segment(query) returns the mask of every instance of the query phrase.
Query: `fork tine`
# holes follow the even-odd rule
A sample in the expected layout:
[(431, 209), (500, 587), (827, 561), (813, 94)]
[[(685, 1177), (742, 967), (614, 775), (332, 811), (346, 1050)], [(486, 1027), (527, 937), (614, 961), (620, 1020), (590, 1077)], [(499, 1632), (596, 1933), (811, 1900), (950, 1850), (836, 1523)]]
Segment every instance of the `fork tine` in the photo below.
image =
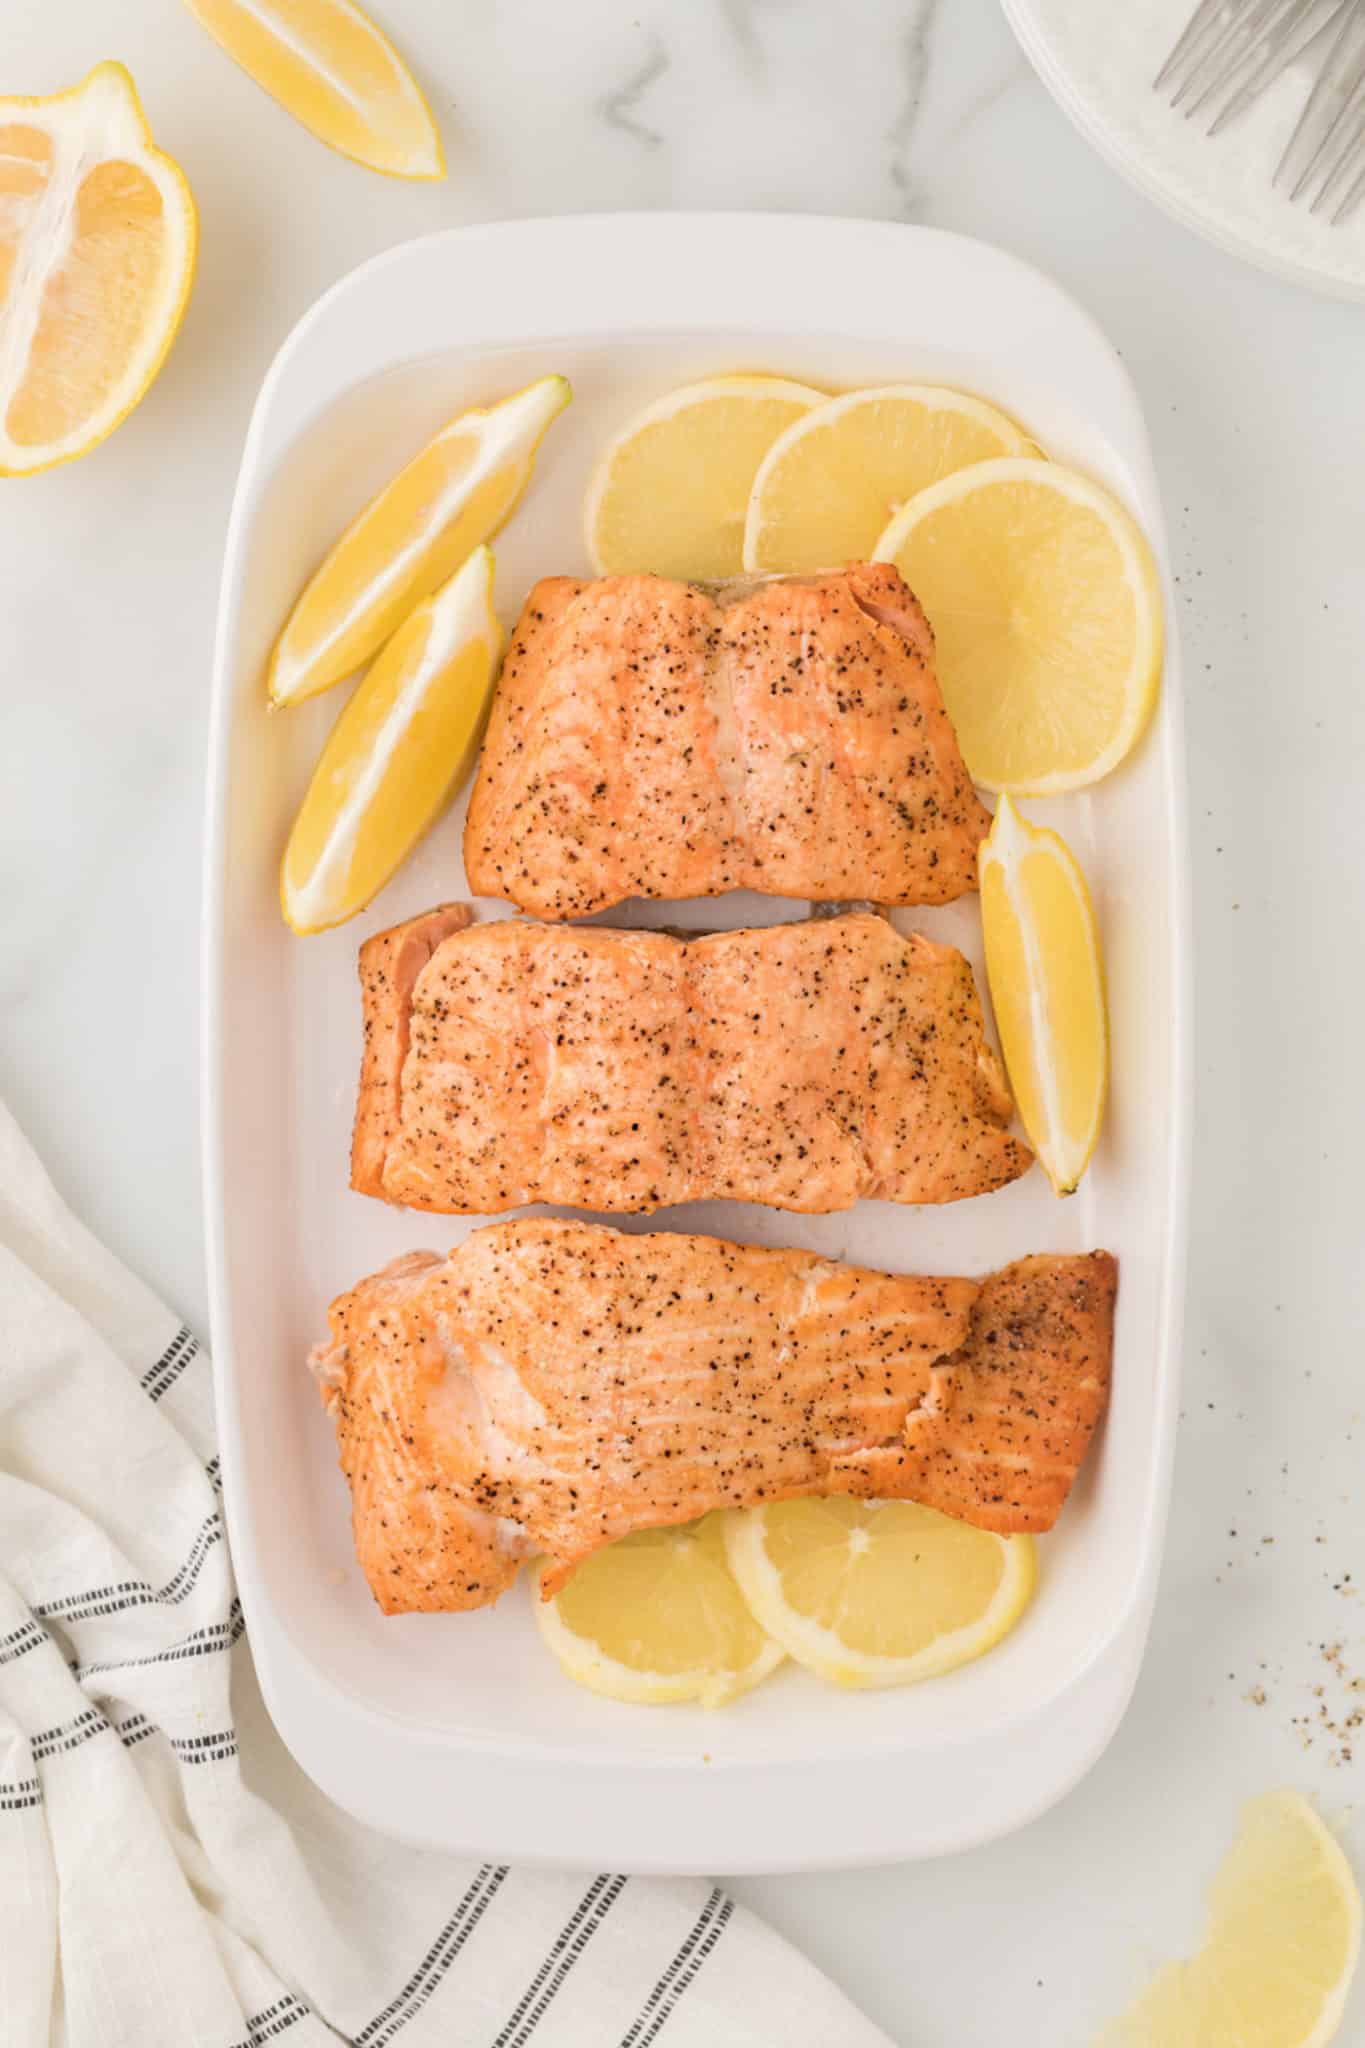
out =
[[(1276, 13), (1284, 11), (1285, 0), (1248, 0), (1193, 62), (1171, 103), (1177, 110), (1183, 106), (1188, 117), (1205, 97), (1230, 81), (1247, 51), (1268, 24), (1272, 27)], [(1289, 0), (1289, 5), (1298, 8), (1302, 0)]]
[(1353, 90), (1358, 74), (1356, 67), (1365, 53), (1365, 11), (1358, 0), (1351, 0), (1342, 15), (1336, 37), (1278, 165), (1272, 183), (1289, 186), (1291, 199), (1300, 197), (1332, 137), (1338, 119)]
[(1365, 146), (1359, 152), (1362, 166), (1358, 175), (1343, 198), (1331, 214), (1331, 225), (1336, 226), (1348, 218), (1365, 195)]
[(1195, 44), (1204, 37), (1206, 31), (1236, 6), (1238, 0), (1200, 0), (1184, 30), (1175, 43), (1153, 81), (1153, 89), (1160, 91), (1191, 52)]
[(1303, 16), (1295, 32), (1290, 34), (1282, 45), (1268, 47), (1215, 117), (1207, 132), (1210, 138), (1220, 133), (1285, 69), (1299, 56), (1316, 37), (1332, 27), (1351, 0), (1316, 0)]
[(1365, 66), (1352, 97), (1334, 126), (1323, 177), (1310, 207), (1311, 213), (1330, 212), (1353, 175), (1365, 130)]

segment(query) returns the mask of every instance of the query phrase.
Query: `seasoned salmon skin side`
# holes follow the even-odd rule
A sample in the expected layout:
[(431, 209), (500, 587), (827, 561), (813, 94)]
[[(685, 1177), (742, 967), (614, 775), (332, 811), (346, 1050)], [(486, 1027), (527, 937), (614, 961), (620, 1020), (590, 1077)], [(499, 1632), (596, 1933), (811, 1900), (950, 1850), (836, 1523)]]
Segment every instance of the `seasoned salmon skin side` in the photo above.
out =
[(365, 1041), (353, 1144), (352, 1186), (393, 1203), (438, 1212), (489, 1215), (539, 1201), (617, 1213), (722, 1197), (819, 1214), (848, 1208), (863, 1196), (930, 1205), (1001, 1188), (1031, 1164), (1029, 1148), (1007, 1130), (1013, 1109), (1001, 1064), (988, 1043), (970, 965), (954, 948), (898, 933), (879, 915), (855, 914), (684, 940), (664, 933), (538, 925), (515, 920), (469, 926), (461, 905), (449, 905), (368, 940), (360, 954)]
[(818, 1493), (915, 1500), (1004, 1534), (1052, 1527), (1108, 1399), (1117, 1265), (1108, 1253), (1028, 1257), (982, 1279), (887, 1276), (793, 1250), (774, 1250), (679, 1234), (626, 1235), (589, 1223), (527, 1218), (482, 1228), (446, 1257), (420, 1252), (398, 1260), (332, 1303), (329, 1338), (311, 1358), (351, 1488), (356, 1555), (384, 1612), (473, 1609), (496, 1599), (531, 1555), (548, 1554), (552, 1592), (585, 1556), (633, 1530), (687, 1521), (711, 1509)]
[(935, 675), (932, 632), (913, 595), (890, 564), (857, 564), (827, 576), (713, 587), (639, 575), (588, 581), (547, 578), (528, 597), (504, 664), (467, 816), (463, 854), (470, 889), (547, 919), (575, 919), (632, 898), (686, 899), (743, 888), (796, 898), (910, 905), (948, 902), (976, 886), (976, 850), (991, 821), (970, 783)]

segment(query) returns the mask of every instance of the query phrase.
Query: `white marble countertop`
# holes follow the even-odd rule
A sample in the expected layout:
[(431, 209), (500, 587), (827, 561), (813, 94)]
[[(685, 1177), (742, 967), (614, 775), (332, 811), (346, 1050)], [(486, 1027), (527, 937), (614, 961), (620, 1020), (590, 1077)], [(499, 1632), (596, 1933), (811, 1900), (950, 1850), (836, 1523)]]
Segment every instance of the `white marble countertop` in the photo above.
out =
[[(1184, 1426), (1167, 1563), (1150, 1652), (1131, 1712), (1103, 1762), (1059, 1808), (1010, 1841), (941, 1864), (739, 1885), (907, 2048), (970, 2048), (1003, 2040), (1083, 2046), (1156, 1959), (1194, 1938), (1200, 1889), (1244, 1795), (1284, 1780), (1314, 1795), (1365, 1869), (1365, 1732), (1345, 1729), (1365, 1666), (1365, 1522), (1360, 1483), (1365, 1356), (1359, 1159), (1365, 1133), (1361, 1026), (1365, 897), (1361, 314), (1256, 274), (1192, 238), (1125, 187), (1073, 133), (1026, 68), (993, 1), (639, 0), (633, 8), (527, 0), (455, 10), (437, 0), (374, 1), (420, 71), (447, 136), (449, 182), (405, 188), (324, 152), (224, 60), (184, 10), (153, 0), (11, 0), (0, 18), (0, 82), (7, 91), (54, 91), (109, 55), (133, 69), (158, 139), (184, 163), (202, 205), (202, 267), (183, 335), (149, 400), (95, 457), (0, 494), (0, 1086), (88, 1221), (197, 1325), (205, 1325), (196, 1108), (198, 863), (210, 643), (223, 527), (247, 414), (264, 367), (295, 318), (337, 276), (370, 253), (438, 225), (571, 208), (748, 206), (914, 218), (996, 240), (1049, 270), (1097, 316), (1123, 351), (1148, 408), (1176, 554), (1189, 691), (1199, 1022), (1196, 1167)], [(1341, 2039), (1365, 2040), (1360, 1993)]]

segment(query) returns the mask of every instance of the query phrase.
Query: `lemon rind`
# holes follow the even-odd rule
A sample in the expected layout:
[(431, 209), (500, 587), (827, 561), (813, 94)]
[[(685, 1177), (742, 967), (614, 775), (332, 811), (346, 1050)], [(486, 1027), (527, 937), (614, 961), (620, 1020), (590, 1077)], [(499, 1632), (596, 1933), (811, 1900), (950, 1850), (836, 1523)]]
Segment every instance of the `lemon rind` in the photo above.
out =
[(1027, 1609), (1037, 1584), (1036, 1549), (1030, 1536), (996, 1537), (1005, 1558), (1005, 1571), (990, 1604), (978, 1621), (948, 1633), (909, 1658), (878, 1657), (851, 1649), (831, 1630), (792, 1610), (782, 1592), (780, 1574), (767, 1553), (764, 1537), (766, 1509), (756, 1506), (728, 1520), (723, 1533), (729, 1566), (756, 1621), (796, 1662), (823, 1679), (849, 1689), (870, 1689), (905, 1685), (944, 1675), (983, 1655), (1009, 1633)]
[(896, 565), (909, 533), (944, 505), (997, 483), (1036, 482), (1087, 508), (1101, 518), (1115, 539), (1129, 587), (1133, 590), (1138, 630), (1128, 673), (1124, 716), (1106, 747), (1083, 767), (1028, 779), (995, 780), (979, 772), (979, 764), (971, 764), (974, 782), (991, 792), (1043, 797), (1089, 787), (1114, 771), (1136, 746), (1151, 720), (1158, 697), (1164, 649), (1164, 625), (1160, 581), (1148, 544), (1134, 519), (1116, 497), (1084, 475), (1045, 458), (1024, 455), (993, 458), (951, 473), (909, 500), (881, 533), (872, 558)]
[(900, 383), (855, 390), (835, 395), (796, 421), (774, 441), (755, 476), (750, 495), (743, 546), (743, 562), (746, 573), (781, 573), (779, 566), (763, 562), (761, 545), (765, 524), (761, 517), (762, 497), (773, 473), (795, 442), (835, 421), (840, 415), (865, 404), (895, 400), (922, 404), (929, 410), (950, 410), (972, 416), (979, 424), (999, 434), (1002, 440), (1020, 452), (1037, 447), (1016, 421), (988, 401), (954, 387), (915, 383)]

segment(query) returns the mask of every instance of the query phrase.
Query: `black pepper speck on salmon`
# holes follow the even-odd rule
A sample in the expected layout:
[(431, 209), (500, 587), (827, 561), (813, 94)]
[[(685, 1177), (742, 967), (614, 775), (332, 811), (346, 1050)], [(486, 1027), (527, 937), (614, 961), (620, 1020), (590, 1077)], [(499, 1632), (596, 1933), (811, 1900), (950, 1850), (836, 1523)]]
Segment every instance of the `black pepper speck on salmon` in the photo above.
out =
[(587, 1555), (632, 1530), (687, 1521), (710, 1509), (811, 1494), (913, 1499), (1000, 1533), (1047, 1530), (1062, 1507), (1108, 1397), (1117, 1266), (1111, 1255), (1029, 1257), (983, 1279), (891, 1277), (794, 1251), (746, 1247), (686, 1234), (627, 1235), (586, 1223), (531, 1218), (479, 1229), (445, 1259), (423, 1251), (398, 1260), (331, 1304), (331, 1336), (312, 1356), (352, 1494), (356, 1555), (384, 1612), (467, 1610), (495, 1600), (530, 1555), (548, 1553), (552, 1592)]
[(464, 851), (469, 887), (546, 919), (578, 918), (630, 898), (683, 899), (741, 888), (811, 900), (914, 904), (944, 903), (976, 887), (976, 850), (991, 821), (972, 788), (936, 679), (930, 624), (896, 570), (887, 564), (855, 564), (835, 574), (717, 590), (649, 576), (542, 580), (527, 601), (503, 667), (467, 817)]
[(1028, 1168), (1031, 1152), (1007, 1130), (1013, 1108), (1000, 1062), (987, 1043), (971, 966), (954, 948), (897, 933), (883, 916), (855, 914), (683, 940), (663, 933), (538, 925), (512, 920), (472, 927), (454, 904), (372, 937), (360, 951), (365, 1040), (352, 1155), (352, 1186), (394, 1203), (432, 1211), (488, 1215), (538, 1201), (631, 1213), (699, 1199), (732, 1198), (808, 1213), (844, 1210), (863, 1196), (926, 1204), (953, 1201), (1004, 1186)]

